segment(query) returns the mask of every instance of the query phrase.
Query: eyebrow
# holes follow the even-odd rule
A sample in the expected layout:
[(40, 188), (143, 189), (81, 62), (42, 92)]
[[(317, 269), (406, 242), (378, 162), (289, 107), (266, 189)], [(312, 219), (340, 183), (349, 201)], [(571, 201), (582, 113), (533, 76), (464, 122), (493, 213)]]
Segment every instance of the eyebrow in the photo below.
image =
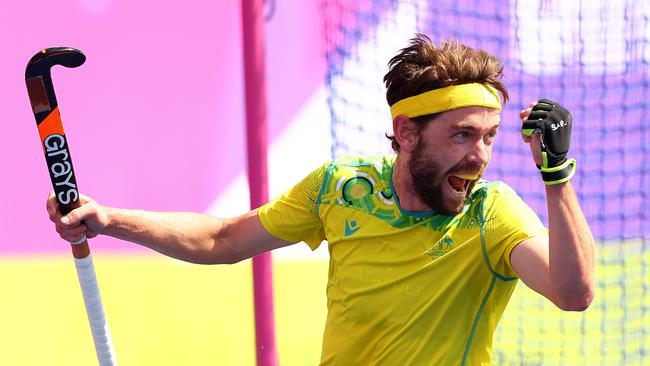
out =
[[(479, 130), (479, 128), (472, 124), (467, 122), (462, 122), (462, 121), (452, 127), (460, 129)], [(501, 121), (498, 121), (495, 125), (489, 128), (491, 130), (500, 127)]]

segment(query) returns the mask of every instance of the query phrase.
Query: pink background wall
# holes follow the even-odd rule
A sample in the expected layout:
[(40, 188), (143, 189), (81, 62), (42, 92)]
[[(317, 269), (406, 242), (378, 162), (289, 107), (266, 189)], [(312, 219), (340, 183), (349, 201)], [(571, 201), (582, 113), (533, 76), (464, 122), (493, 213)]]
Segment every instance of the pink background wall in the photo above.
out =
[[(2, 205), (0, 212), (0, 254), (67, 252), (69, 247), (59, 240), (44, 210), (45, 198), (51, 189), (24, 83), (24, 68), (30, 57), (41, 48), (62, 45), (80, 48), (87, 56), (86, 64), (76, 69), (54, 68), (53, 78), (81, 192), (89, 195), (106, 205), (157, 210), (182, 210), (205, 211), (237, 174), (245, 170), (240, 6), (238, 1), (152, 1), (96, 0), (56, 1), (37, 0), (3, 5), (0, 11), (0, 34), (3, 51), (0, 60), (0, 107), (2, 111), (3, 142), (0, 154)], [(322, 83), (325, 68), (320, 32), (321, 22), (317, 3), (292, 0), (277, 3), (275, 15), (267, 25), (267, 68), (271, 140), (283, 131), (300, 108)], [(137, 250), (135, 246), (100, 237), (91, 244), (96, 250), (117, 249)]]

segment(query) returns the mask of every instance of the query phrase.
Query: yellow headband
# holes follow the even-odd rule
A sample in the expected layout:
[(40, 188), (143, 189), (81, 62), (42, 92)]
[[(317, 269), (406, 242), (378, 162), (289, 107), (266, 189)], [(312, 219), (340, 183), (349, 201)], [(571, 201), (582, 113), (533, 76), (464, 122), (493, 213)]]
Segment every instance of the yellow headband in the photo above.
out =
[(455, 85), (433, 90), (400, 100), (391, 106), (391, 113), (393, 119), (399, 115), (404, 115), (410, 118), (443, 112), (449, 110), (470, 106), (479, 106), (493, 108), (500, 110), (502, 109), (500, 98), (496, 89), (488, 84), (472, 83), (468, 84)]

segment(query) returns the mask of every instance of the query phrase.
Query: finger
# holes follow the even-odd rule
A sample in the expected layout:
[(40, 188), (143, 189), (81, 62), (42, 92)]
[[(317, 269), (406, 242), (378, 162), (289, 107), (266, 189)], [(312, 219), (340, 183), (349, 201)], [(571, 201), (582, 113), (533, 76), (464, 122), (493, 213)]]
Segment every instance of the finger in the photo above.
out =
[(552, 107), (554, 107), (560, 104), (552, 100), (544, 98), (541, 99), (537, 102), (540, 103), (546, 104)]
[(548, 112), (546, 111), (536, 110), (532, 110), (530, 114), (528, 115), (527, 119), (530, 120), (543, 120), (547, 118), (548, 118)]
[(70, 241), (71, 244), (76, 245), (84, 243), (86, 240), (87, 242), (87, 238), (85, 234), (82, 234), (79, 238), (79, 239), (72, 241)]
[[(540, 131), (540, 123), (538, 120), (532, 119), (526, 119), (522, 122), (521, 133), (523, 137), (530, 138), (536, 131)], [(527, 138), (523, 141), (528, 142)]]
[(535, 130), (529, 135), (521, 134), (522, 138), (525, 143), (531, 143), (536, 135), (540, 134), (540, 132), (539, 130)]
[(56, 198), (55, 193), (56, 192), (52, 191), (48, 193), (48, 196), (46, 200), (46, 207), (49, 213), (55, 209), (56, 207)]
[(541, 136), (542, 136), (541, 132), (537, 132), (531, 136), (530, 147), (534, 160), (536, 165), (542, 165), (542, 161), (541, 152), (542, 151), (541, 144)]
[[(53, 191), (48, 194), (47, 202), (46, 200), (46, 206), (48, 213), (52, 215), (55, 212), (59, 211), (58, 209), (58, 205), (55, 192)], [(90, 203), (97, 203), (93, 199), (83, 194), (79, 193), (79, 201), (81, 205), (82, 205)]]
[(68, 236), (73, 235), (74, 237), (74, 235), (78, 236), (79, 234), (84, 233), (88, 230), (86, 225), (84, 224), (80, 224), (78, 225), (73, 227), (69, 227), (61, 225), (55, 225), (55, 229), (59, 234)]
[(54, 218), (56, 218), (60, 217), (60, 213), (58, 209), (58, 206), (56, 201), (56, 197), (54, 192), (50, 192), (47, 199), (46, 204), (46, 208), (51, 221), (54, 221)]
[(88, 228), (84, 225), (80, 225), (71, 229), (58, 227), (56, 228), (61, 238), (69, 242), (78, 241), (80, 237), (85, 236)]
[(56, 224), (60, 224), (61, 222), (61, 216), (60, 212), (56, 211), (55, 213), (51, 214), (49, 214), (49, 217), (50, 221)]
[(532, 108), (533, 111), (550, 111), (553, 109), (553, 105), (545, 102), (540, 101), (533, 107)]
[(75, 209), (69, 213), (61, 218), (62, 224), (68, 227), (73, 227), (77, 225), (82, 221), (88, 217), (92, 216), (95, 212), (95, 207), (91, 204), (85, 204)]

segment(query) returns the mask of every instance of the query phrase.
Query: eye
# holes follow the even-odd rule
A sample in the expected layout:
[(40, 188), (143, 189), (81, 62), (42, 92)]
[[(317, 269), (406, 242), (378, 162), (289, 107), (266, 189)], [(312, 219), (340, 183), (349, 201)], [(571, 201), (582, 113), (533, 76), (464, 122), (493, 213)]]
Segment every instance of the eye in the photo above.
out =
[(497, 134), (497, 130), (495, 130), (485, 135), (485, 139), (487, 143), (491, 143), (493, 141)]
[(463, 141), (467, 140), (470, 136), (468, 132), (466, 131), (461, 131), (454, 133), (452, 137), (455, 140), (459, 141)]

